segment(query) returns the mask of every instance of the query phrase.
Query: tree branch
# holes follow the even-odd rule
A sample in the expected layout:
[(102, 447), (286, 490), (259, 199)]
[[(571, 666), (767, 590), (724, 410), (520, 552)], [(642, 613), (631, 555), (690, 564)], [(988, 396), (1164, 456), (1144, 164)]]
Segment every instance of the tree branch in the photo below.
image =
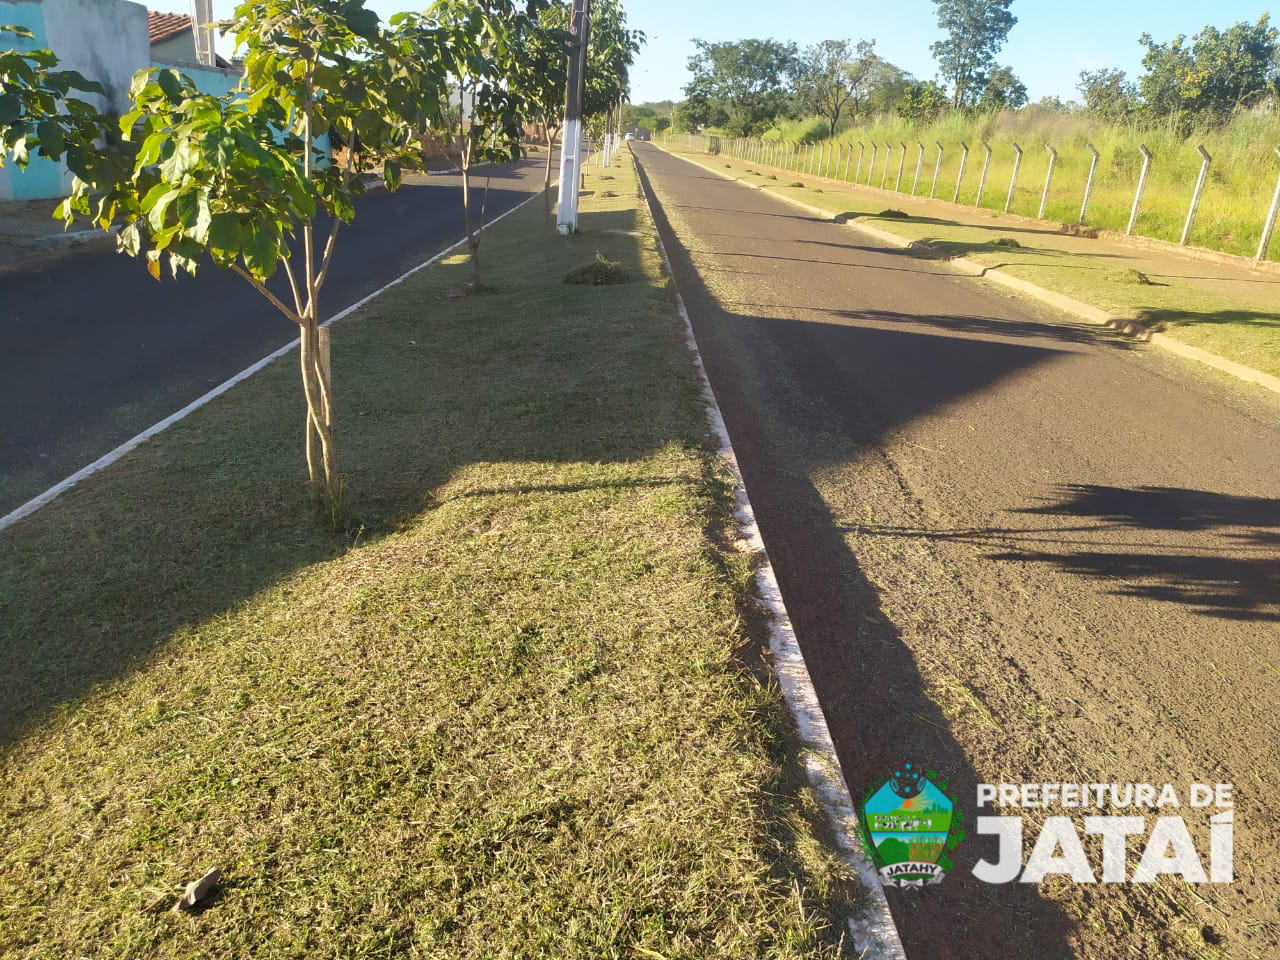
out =
[(244, 278), (283, 314), (298, 325), (302, 327), (303, 321), (299, 313), (291, 310), (257, 278), (237, 263), (233, 263), (231, 269)]

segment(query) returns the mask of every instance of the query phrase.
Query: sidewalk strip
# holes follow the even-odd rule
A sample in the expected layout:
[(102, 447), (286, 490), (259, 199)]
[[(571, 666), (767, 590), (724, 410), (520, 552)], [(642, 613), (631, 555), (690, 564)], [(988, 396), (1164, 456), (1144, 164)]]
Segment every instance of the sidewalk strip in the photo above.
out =
[[(109, 452), (0, 518), (0, 531), (31, 515), (85, 479), (110, 466), (151, 438), (167, 429), (296, 348), (300, 341), (296, 339), (266, 356), (169, 416), (121, 444)], [(385, 292), (447, 256), (467, 241), (465, 237), (324, 321), (320, 326), (329, 326), (347, 317)], [(501, 221), (541, 195), (543, 191), (538, 191), (481, 227), (481, 231)]]
[(672, 282), (678, 312), (685, 325), (686, 340), (703, 390), (709, 427), (716, 441), (718, 455), (734, 478), (735, 516), (740, 537), (758, 559), (754, 580), (759, 601), (768, 614), (773, 668), (806, 750), (803, 759), (807, 775), (829, 817), (841, 861), (856, 871), (873, 900), (861, 918), (848, 918), (849, 929), (860, 957), (870, 960), (906, 960), (905, 953), (878, 874), (866, 858), (856, 834), (857, 817), (822, 709), (801, 651), (773, 569), (717, 399), (708, 378), (693, 327), (653, 213), (652, 201), (641, 181), (640, 190), (654, 226), (658, 249)]

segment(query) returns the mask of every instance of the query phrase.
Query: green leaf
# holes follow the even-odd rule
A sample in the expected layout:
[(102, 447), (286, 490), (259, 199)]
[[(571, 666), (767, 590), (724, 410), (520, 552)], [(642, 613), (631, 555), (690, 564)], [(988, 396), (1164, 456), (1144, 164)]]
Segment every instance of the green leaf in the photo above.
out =
[(170, 136), (166, 130), (151, 134), (145, 139), (135, 161), (136, 168), (140, 168), (154, 164), (159, 160), (164, 146)]
[(172, 102), (177, 103), (182, 99), (182, 85), (181, 80), (177, 72), (173, 70), (161, 70), (156, 73), (156, 80), (166, 97)]
[(37, 126), (37, 133), (40, 143), (41, 153), (46, 156), (58, 159), (65, 150), (63, 130), (56, 121), (47, 120), (40, 122)]
[(236, 145), (234, 137), (221, 128), (208, 133), (201, 143), (201, 150), (205, 163), (220, 169), (225, 169), (231, 166), (236, 160)]
[(249, 271), (260, 280), (265, 280), (273, 274), (278, 264), (280, 254), (278, 237), (268, 226), (252, 220), (247, 223), (247, 233), (243, 249), (244, 258)]
[(213, 214), (210, 218), (206, 243), (215, 260), (221, 264), (225, 260), (228, 265), (239, 253), (241, 244), (241, 226), (239, 214), (227, 212)]
[(8, 124), (16, 121), (21, 114), (21, 104), (16, 94), (6, 93), (0, 95), (0, 123)]

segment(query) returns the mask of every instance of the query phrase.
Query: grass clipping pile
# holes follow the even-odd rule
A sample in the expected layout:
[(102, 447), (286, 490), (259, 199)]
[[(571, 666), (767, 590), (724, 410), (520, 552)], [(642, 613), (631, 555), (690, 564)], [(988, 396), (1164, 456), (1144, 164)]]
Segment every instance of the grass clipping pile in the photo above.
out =
[[(714, 544), (731, 541), (732, 485), (706, 444), (701, 396), (647, 220), (631, 197), (585, 203), (580, 237), (557, 239), (533, 202), (486, 235), (488, 296), (440, 303), (439, 292), (466, 282), (465, 257), (424, 270), (333, 329), (350, 505), (368, 524), (353, 544), (307, 520), (295, 431), (297, 392), (291, 363), (276, 364), (143, 447), (113, 469), (0, 536), (0, 652), (9, 668), (0, 680), (0, 798), (7, 828), (0, 854), (0, 955), (16, 958), (88, 956), (295, 956), (807, 958), (853, 954), (841, 933), (861, 889), (814, 837), (823, 817), (800, 779), (787, 716), (752, 636), (748, 557)], [(587, 243), (628, 272), (627, 285), (570, 287), (560, 282)], [(190, 912), (163, 911), (193, 878), (216, 866), (221, 882)]]

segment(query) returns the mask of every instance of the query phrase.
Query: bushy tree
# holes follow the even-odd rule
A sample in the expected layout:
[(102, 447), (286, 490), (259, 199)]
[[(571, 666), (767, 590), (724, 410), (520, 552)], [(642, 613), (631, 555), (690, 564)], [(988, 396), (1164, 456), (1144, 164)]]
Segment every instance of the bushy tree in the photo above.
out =
[(570, 6), (562, 1), (551, 3), (537, 14), (535, 27), (527, 32), (523, 39), (523, 49), (519, 58), (521, 73), (520, 84), (529, 102), (535, 121), (541, 130), (547, 151), (544, 174), (545, 217), (549, 220), (551, 212), (551, 186), (555, 146), (564, 122), (569, 47), (573, 38), (569, 32)]
[(684, 89), (688, 97), (690, 122), (702, 125), (724, 118), (723, 124), (732, 135), (747, 135), (759, 132), (787, 107), (789, 84), (795, 71), (797, 50), (794, 44), (770, 40), (749, 39), (735, 42), (710, 43), (694, 39), (698, 52), (688, 60), (693, 79)]
[(915, 126), (924, 126), (938, 119), (947, 108), (948, 98), (945, 89), (934, 80), (914, 84), (907, 89), (897, 107), (898, 115)]
[(978, 100), (986, 86), (997, 55), (1017, 20), (1009, 11), (1012, 0), (935, 0), (939, 28), (947, 33), (946, 38), (931, 45), (931, 50), (938, 63), (940, 76), (951, 85), (951, 105), (955, 108), (973, 104)]
[(1271, 24), (1266, 13), (1254, 23), (1240, 22), (1223, 31), (1208, 25), (1188, 42), (1183, 34), (1168, 43), (1155, 43), (1150, 34), (1142, 34), (1140, 42), (1146, 49), (1142, 65), (1146, 71), (1138, 83), (1146, 110), (1158, 116), (1181, 116), (1191, 119), (1225, 119), (1235, 110), (1251, 106), (1280, 92), (1280, 63), (1277, 59), (1279, 33)]
[(1028, 103), (1028, 96), (1026, 88), (1008, 66), (996, 65), (991, 69), (977, 107), (985, 111), (1014, 110), (1020, 109)]
[(1124, 70), (1101, 68), (1096, 70), (1080, 72), (1077, 89), (1081, 94), (1085, 108), (1099, 117), (1110, 122), (1124, 122), (1132, 119), (1139, 107), (1137, 86), (1127, 80)]
[(798, 55), (794, 71), (795, 91), (802, 105), (828, 122), (830, 135), (834, 136), (840, 120), (846, 110), (856, 119), (867, 93), (874, 69), (879, 60), (874, 51), (874, 41), (859, 41), (855, 46), (847, 40), (827, 40), (809, 47)]

